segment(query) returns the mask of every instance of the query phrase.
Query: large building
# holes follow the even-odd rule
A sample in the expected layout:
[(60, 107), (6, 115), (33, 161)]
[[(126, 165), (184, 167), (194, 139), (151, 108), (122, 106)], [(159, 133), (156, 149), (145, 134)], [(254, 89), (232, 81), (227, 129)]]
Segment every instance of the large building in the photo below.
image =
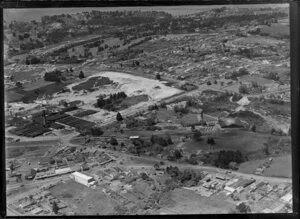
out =
[(89, 187), (95, 184), (96, 182), (94, 178), (86, 175), (82, 173), (78, 172), (75, 172), (73, 173), (69, 176), (77, 182), (84, 185)]

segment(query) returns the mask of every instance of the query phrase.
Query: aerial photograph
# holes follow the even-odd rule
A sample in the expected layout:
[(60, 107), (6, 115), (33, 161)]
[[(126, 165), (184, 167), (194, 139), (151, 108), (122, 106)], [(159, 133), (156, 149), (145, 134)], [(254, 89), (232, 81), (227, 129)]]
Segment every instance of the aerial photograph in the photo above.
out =
[(8, 216), (124, 215), (230, 214), (275, 213), (293, 213), (290, 77), (290, 43), (289, 4), (248, 4), (244, 5), (103, 7), (61, 8), (7, 8), (3, 10), (5, 143), (6, 207)]

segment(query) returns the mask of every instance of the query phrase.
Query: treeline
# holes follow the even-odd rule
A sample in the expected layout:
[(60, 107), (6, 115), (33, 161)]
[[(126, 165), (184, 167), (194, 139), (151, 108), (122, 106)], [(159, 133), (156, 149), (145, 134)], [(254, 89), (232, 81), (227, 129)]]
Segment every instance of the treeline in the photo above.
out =
[(246, 159), (239, 150), (235, 151), (229, 150), (222, 150), (222, 151), (211, 153), (206, 154), (202, 155), (199, 159), (206, 164), (212, 165), (220, 168), (227, 169), (231, 169), (235, 170), (238, 168), (238, 164), (242, 163), (242, 162), (246, 161)]

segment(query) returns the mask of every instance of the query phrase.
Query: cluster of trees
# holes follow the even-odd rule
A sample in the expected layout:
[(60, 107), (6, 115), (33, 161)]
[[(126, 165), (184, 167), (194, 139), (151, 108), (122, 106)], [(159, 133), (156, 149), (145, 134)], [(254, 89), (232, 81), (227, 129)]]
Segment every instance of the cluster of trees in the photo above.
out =
[(85, 134), (90, 134), (94, 136), (100, 136), (104, 133), (102, 129), (99, 127), (93, 127), (85, 131)]
[(104, 99), (104, 97), (102, 96), (98, 98), (96, 105), (97, 107), (112, 111), (114, 111), (116, 109), (114, 105), (119, 103), (128, 96), (124, 93), (126, 92), (117, 92), (119, 93), (111, 94), (110, 94), (109, 98)]
[(284, 101), (279, 97), (277, 97), (273, 94), (271, 94), (269, 99), (268, 100), (269, 103), (273, 104), (284, 105)]
[(57, 70), (50, 72), (46, 72), (44, 75), (44, 79), (45, 81), (60, 82), (65, 79), (62, 75), (62, 72), (58, 70)]
[(163, 136), (153, 135), (151, 137), (151, 143), (154, 144), (158, 144), (164, 147), (168, 146), (169, 145), (173, 144), (173, 142), (170, 136), (170, 135)]
[(280, 78), (277, 73), (271, 72), (266, 74), (265, 73), (264, 78), (276, 81), (279, 81), (280, 79)]
[(239, 93), (242, 94), (248, 94), (249, 92), (249, 90), (247, 86), (243, 84), (241, 85), (240, 85), (238, 89), (239, 89)]
[(216, 160), (214, 161), (215, 165), (215, 166), (226, 169), (230, 168), (230, 163), (234, 162), (238, 164), (244, 162), (245, 160), (241, 152), (237, 150), (237, 151), (228, 150), (228, 151), (223, 150), (219, 152), (218, 151), (218, 156)]
[(186, 186), (196, 186), (203, 177), (203, 175), (201, 172), (197, 172), (193, 170), (188, 170), (180, 171), (178, 167), (176, 166), (167, 166), (165, 170), (166, 173), (170, 175), (175, 182), (176, 183), (179, 185)]
[(43, 60), (35, 56), (29, 56), (31, 57), (27, 57), (25, 61), (26, 66), (27, 65), (34, 64), (38, 64), (43, 63)]
[(229, 79), (236, 80), (238, 76), (239, 77), (240, 77), (244, 75), (248, 75), (249, 73), (249, 71), (245, 68), (241, 68), (237, 71), (233, 71), (232, 73), (228, 74), (225, 75), (225, 79)]
[(170, 161), (175, 161), (181, 159), (183, 156), (181, 151), (177, 149), (173, 151), (167, 156), (167, 159)]

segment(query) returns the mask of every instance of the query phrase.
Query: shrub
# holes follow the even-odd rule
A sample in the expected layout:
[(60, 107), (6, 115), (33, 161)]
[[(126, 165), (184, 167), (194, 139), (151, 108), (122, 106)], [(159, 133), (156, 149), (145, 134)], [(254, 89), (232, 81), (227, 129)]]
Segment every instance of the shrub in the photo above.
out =
[(239, 88), (239, 93), (244, 94), (248, 94), (249, 93), (248, 89), (246, 85), (240, 85)]
[(116, 138), (115, 137), (111, 137), (110, 142), (111, 145), (118, 145), (118, 142)]

